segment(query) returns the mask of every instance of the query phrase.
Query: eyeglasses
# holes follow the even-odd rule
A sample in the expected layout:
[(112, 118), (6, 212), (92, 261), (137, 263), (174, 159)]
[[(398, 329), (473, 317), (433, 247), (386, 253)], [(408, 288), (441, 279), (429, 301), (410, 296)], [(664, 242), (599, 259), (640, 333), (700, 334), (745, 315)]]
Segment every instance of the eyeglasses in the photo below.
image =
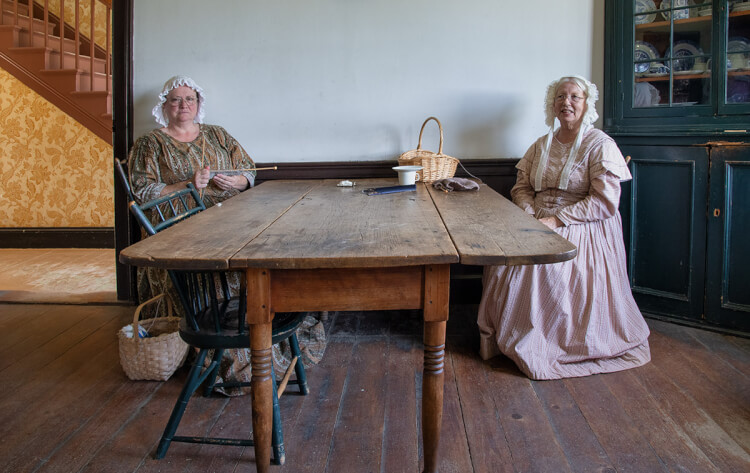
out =
[(555, 97), (555, 102), (561, 103), (563, 102), (567, 99), (569, 99), (572, 103), (577, 104), (586, 99), (582, 96), (578, 95), (570, 95), (560, 94)]
[(173, 97), (168, 99), (168, 102), (171, 106), (176, 107), (181, 106), (183, 102), (189, 107), (194, 106), (197, 102), (197, 97), (193, 96), (183, 98), (181, 97)]

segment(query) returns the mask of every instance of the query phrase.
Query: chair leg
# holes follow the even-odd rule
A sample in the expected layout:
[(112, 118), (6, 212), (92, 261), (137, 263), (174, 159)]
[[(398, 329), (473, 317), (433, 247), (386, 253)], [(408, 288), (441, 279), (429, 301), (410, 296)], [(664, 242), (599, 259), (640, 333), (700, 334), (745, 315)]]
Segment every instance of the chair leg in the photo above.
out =
[(305, 370), (302, 362), (301, 353), (296, 333), (293, 333), (290, 338), (290, 344), (293, 356), (297, 356), (298, 360), (295, 366), (295, 372), (298, 384), (300, 391), (303, 395), (307, 395), (309, 392), (309, 388), (307, 384)]
[(212, 363), (216, 363), (214, 369), (208, 374), (207, 378), (207, 382), (204, 391), (204, 397), (208, 397), (211, 395), (215, 385), (221, 363), (223, 357), (224, 349), (215, 349), (212, 359)]
[(207, 353), (207, 349), (201, 349), (191, 367), (188, 377), (176, 403), (159, 444), (155, 456), (156, 460), (164, 457), (168, 449), (187, 406), (188, 401), (192, 395), (200, 385), (200, 376)]
[(277, 391), (275, 371), (272, 368), (271, 372), (272, 376), (273, 396), (273, 410), (272, 433), (272, 452), (273, 454), (272, 463), (278, 465), (283, 465), (285, 462), (285, 450), (283, 440), (283, 430)]

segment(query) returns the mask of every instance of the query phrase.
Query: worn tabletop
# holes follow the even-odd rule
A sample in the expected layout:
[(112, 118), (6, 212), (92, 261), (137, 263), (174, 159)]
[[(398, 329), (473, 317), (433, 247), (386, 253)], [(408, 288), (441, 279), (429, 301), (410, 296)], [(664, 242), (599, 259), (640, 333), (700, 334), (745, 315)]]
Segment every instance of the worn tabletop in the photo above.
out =
[(574, 245), (526, 213), (510, 201), (484, 184), (480, 184), (480, 191), (446, 192), (429, 187), (429, 191), (451, 236), (460, 257), (460, 263), (468, 265), (519, 265), (556, 263), (574, 258), (578, 251)]
[(150, 266), (174, 269), (220, 269), (258, 267), (292, 269), (407, 266), (411, 265), (460, 263), (471, 265), (503, 264), (508, 265), (554, 263), (570, 259), (576, 255), (576, 247), (540, 223), (484, 184), (475, 192), (443, 192), (419, 183), (416, 192), (375, 195), (366, 195), (361, 191), (366, 188), (394, 185), (394, 179), (358, 180), (355, 187), (337, 187), (334, 180), (269, 181), (123, 250), (120, 256), (122, 262), (137, 266)]

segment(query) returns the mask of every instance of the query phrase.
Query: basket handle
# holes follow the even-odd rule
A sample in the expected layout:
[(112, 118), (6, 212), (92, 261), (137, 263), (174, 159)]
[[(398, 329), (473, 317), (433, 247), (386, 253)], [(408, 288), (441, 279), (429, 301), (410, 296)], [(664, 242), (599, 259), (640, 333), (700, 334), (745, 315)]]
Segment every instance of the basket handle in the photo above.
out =
[(167, 297), (165, 293), (161, 293), (142, 303), (137, 306), (134, 312), (133, 327), (133, 341), (140, 341), (139, 333), (138, 329), (140, 325), (139, 320), (140, 314), (143, 308), (147, 305), (155, 302), (160, 299), (165, 298), (167, 305), (167, 316), (171, 318), (173, 312), (171, 299)]
[(440, 133), (440, 137), (439, 148), (437, 154), (442, 154), (443, 140), (443, 131), (442, 126), (439, 120), (435, 117), (430, 117), (425, 120), (422, 126), (420, 131), (418, 145), (416, 150), (421, 150), (422, 136), (423, 132), (426, 125), (430, 120), (434, 120), (438, 125)]

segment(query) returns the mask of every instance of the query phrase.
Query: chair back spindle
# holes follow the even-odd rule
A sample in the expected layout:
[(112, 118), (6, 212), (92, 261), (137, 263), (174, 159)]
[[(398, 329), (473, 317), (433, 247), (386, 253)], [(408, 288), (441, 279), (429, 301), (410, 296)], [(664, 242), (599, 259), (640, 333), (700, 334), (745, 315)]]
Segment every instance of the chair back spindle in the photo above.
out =
[[(238, 297), (232, 297), (225, 271), (199, 271), (167, 270), (184, 311), (179, 327), (181, 338), (190, 345), (199, 349), (184, 388), (174, 408), (156, 452), (156, 458), (163, 458), (172, 441), (182, 442), (253, 446), (253, 439), (235, 439), (176, 436), (176, 430), (190, 397), (206, 380), (205, 395), (209, 394), (216, 387), (227, 387), (249, 386), (247, 382), (217, 382), (216, 378), (224, 350), (236, 348), (250, 348), (246, 314), (247, 304), (246, 278), (240, 278), (240, 288)], [(186, 188), (141, 204), (136, 202), (122, 162), (115, 158), (115, 170), (128, 197), (130, 211), (149, 235), (154, 235), (162, 230), (206, 209), (198, 192), (191, 182)], [(292, 370), (296, 373), (296, 382), (302, 395), (309, 393), (295, 330), (302, 324), (304, 313), (280, 313), (275, 315), (272, 328), (272, 343), (288, 340), (295, 358), (288, 369), (287, 380)], [(283, 464), (285, 460), (282, 427), (275, 381), (274, 383), (274, 416), (272, 445), (275, 464)], [(204, 366), (208, 350), (214, 350), (208, 366)]]

